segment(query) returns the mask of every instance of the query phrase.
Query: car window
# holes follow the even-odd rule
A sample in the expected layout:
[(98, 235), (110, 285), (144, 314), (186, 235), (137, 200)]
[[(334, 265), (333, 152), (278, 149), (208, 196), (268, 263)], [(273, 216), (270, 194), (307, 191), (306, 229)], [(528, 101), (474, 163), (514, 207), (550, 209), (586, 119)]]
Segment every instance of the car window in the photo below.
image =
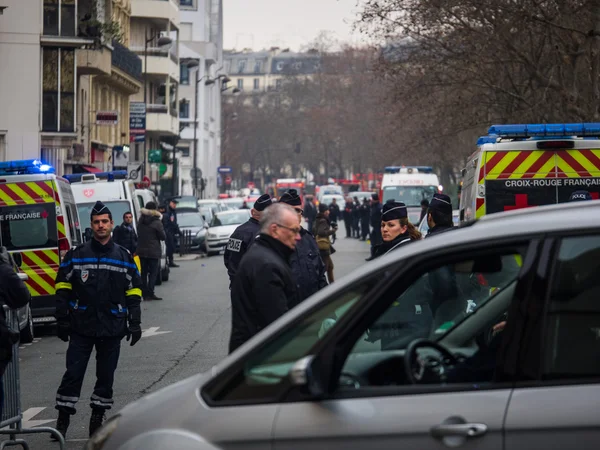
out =
[(552, 276), (552, 284), (546, 316), (544, 347), (545, 356), (542, 373), (543, 378), (549, 380), (594, 377), (600, 376), (600, 276), (600, 236), (584, 236), (563, 239)]
[(0, 213), (1, 245), (5, 246), (8, 250), (22, 250), (38, 248), (49, 248), (57, 246), (57, 227), (56, 208), (54, 202), (50, 203), (42, 203), (34, 205), (20, 205), (0, 207)]
[(250, 217), (248, 210), (242, 210), (237, 213), (233, 213), (221, 214), (217, 213), (213, 218), (210, 226), (213, 227), (241, 224), (247, 221)]
[(321, 305), (278, 335), (273, 338), (267, 345), (259, 349), (247, 357), (240, 373), (233, 377), (231, 382), (223, 389), (209, 389), (208, 395), (215, 401), (223, 401), (227, 402), (245, 400), (268, 401), (273, 400), (281, 390), (280, 386), (287, 382), (289, 372), (294, 363), (308, 354), (315, 344), (330, 332), (337, 319), (345, 315), (352, 306), (362, 298), (374, 286), (374, 280), (371, 279), (343, 292), (330, 301)]
[[(402, 290), (401, 286), (391, 287), (385, 297), (389, 305), (382, 314), (369, 324), (354, 345), (345, 363), (340, 382), (343, 386), (347, 380), (341, 379), (349, 373), (356, 372), (356, 363), (362, 359), (406, 350), (410, 343), (418, 339), (426, 339), (437, 343), (452, 330), (468, 320), (476, 320), (478, 310), (482, 308), (503, 290), (515, 281), (519, 273), (525, 248), (523, 250), (516, 253), (494, 253), (463, 259), (427, 270), (398, 295), (396, 291)], [(389, 377), (390, 384), (409, 384), (408, 380), (400, 376)], [(381, 377), (376, 377), (371, 379), (375, 386), (383, 382)], [(482, 372), (484, 378), (493, 374), (492, 370)], [(360, 384), (369, 386), (369, 378), (365, 378)]]
[(204, 222), (200, 213), (183, 213), (178, 215), (177, 220), (180, 227), (204, 227)]

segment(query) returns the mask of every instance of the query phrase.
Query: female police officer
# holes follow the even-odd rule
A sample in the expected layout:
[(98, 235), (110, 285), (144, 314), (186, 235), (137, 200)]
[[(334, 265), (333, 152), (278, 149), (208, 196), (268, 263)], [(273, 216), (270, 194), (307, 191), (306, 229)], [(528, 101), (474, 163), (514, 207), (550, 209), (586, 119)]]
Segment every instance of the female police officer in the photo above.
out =
[(408, 221), (408, 217), (406, 205), (401, 202), (397, 202), (392, 199), (387, 201), (382, 209), (381, 220), (381, 232), (383, 243), (376, 247), (374, 251), (374, 258), (379, 257), (403, 245), (412, 241), (421, 239), (421, 233)]

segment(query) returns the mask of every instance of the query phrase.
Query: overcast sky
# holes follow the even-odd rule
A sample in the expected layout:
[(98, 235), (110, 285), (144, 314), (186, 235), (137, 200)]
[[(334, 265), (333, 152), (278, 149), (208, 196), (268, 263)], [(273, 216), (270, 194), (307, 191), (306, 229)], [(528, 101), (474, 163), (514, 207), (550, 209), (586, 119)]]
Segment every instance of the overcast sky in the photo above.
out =
[(323, 30), (331, 31), (338, 40), (346, 42), (359, 43), (364, 42), (364, 38), (357, 33), (352, 33), (352, 25), (356, 16), (358, 0), (224, 0), (224, 48), (240, 50), (244, 48), (251, 48), (255, 50), (276, 46), (298, 50), (310, 42)]

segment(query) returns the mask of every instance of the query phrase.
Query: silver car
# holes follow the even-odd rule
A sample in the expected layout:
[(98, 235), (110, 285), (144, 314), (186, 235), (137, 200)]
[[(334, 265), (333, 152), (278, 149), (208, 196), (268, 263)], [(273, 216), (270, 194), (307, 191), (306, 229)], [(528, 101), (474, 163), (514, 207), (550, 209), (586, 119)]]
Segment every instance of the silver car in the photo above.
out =
[(366, 265), (311, 297), (252, 338), (209, 372), (182, 381), (132, 403), (108, 421), (87, 445), (88, 449), (300, 449), (440, 449), (446, 447), (517, 450), (578, 448), (583, 450), (600, 448), (600, 417), (598, 403), (600, 383), (600, 200), (489, 215), (469, 226), (410, 244)]

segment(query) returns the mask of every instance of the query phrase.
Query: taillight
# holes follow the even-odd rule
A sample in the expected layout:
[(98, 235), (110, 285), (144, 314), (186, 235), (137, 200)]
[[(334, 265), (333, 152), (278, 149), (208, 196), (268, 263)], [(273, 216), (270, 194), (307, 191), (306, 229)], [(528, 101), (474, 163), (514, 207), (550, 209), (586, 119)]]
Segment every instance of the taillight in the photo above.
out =
[(68, 239), (64, 238), (60, 238), (58, 242), (59, 252), (61, 262), (66, 254), (70, 249), (70, 245)]

